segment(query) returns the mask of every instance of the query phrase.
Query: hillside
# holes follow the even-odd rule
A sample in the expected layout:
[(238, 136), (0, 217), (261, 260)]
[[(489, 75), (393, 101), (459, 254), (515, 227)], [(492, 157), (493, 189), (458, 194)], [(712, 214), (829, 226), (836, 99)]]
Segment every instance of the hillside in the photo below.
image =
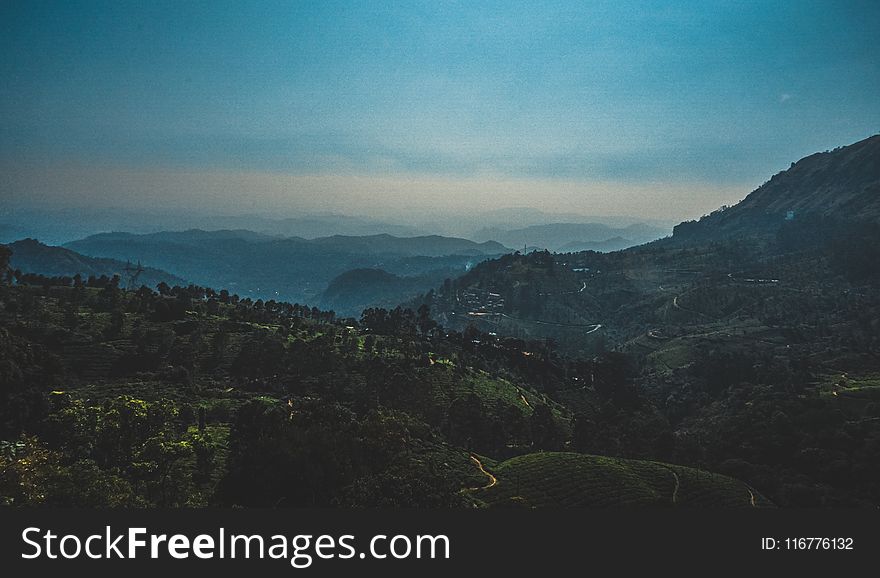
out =
[[(9, 505), (124, 506), (366, 506), (471, 507), (491, 504), (472, 489), (486, 484), (484, 469), (475, 462), (474, 453), (500, 460), (544, 450), (555, 451), (572, 443), (572, 412), (548, 393), (550, 380), (560, 385), (571, 368), (537, 343), (507, 342), (440, 332), (422, 312), (370, 310), (356, 327), (338, 322), (331, 313), (278, 302), (256, 302), (198, 287), (172, 288), (164, 293), (54, 284), (48, 278), (29, 285), (0, 286), (0, 351), (10, 371), (1, 372), (0, 435), (0, 502)], [(547, 463), (542, 478), (554, 481), (560, 473), (556, 463)], [(604, 501), (605, 506), (628, 505), (626, 495)], [(507, 471), (509, 461), (497, 466), (500, 474)], [(509, 478), (501, 477), (501, 488), (508, 488)]]
[[(129, 276), (125, 269), (128, 263), (112, 259), (87, 257), (65, 248), (48, 246), (32, 239), (25, 239), (7, 245), (12, 251), (10, 266), (25, 273), (34, 273), (52, 277), (72, 277), (78, 274), (83, 278), (120, 275), (123, 285), (128, 282)], [(153, 288), (162, 281), (170, 285), (187, 285), (186, 281), (177, 276), (161, 270), (145, 266), (143, 272), (138, 275), (136, 282), (138, 286), (143, 285)]]
[[(880, 269), (880, 226), (870, 220), (878, 138), (804, 160), (738, 205), (676, 230), (675, 237), (613, 253), (584, 252), (512, 254), (488, 261), (412, 303), (428, 305), (441, 324), (460, 331), (480, 331), (509, 338), (546, 340), (562, 354), (575, 357), (618, 355), (619, 389), (606, 392), (609, 397), (623, 396), (601, 411), (582, 406), (582, 388), (595, 389), (596, 374), (572, 376), (572, 382), (554, 393), (554, 398), (583, 416), (579, 447), (587, 453), (661, 459), (664, 443), (676, 447), (674, 462), (704, 467), (742, 479), (781, 505), (838, 505), (852, 499), (874, 503), (880, 498), (871, 487), (880, 487), (880, 470), (866, 464), (880, 435), (876, 382), (880, 372)], [(649, 400), (670, 426), (672, 439), (655, 438), (657, 446), (618, 421), (621, 415), (633, 416), (626, 400), (632, 394)], [(765, 203), (766, 195), (789, 196), (817, 190), (801, 207), (813, 211), (787, 220), (772, 212), (784, 204)], [(860, 207), (855, 218), (844, 222), (843, 206)], [(846, 200), (845, 205), (827, 196), (839, 194)]]
[(473, 496), (492, 507), (614, 508), (627, 507), (743, 508), (772, 506), (769, 502), (745, 484), (729, 477), (680, 466), (649, 461), (620, 459), (573, 453), (546, 452), (519, 456), (486, 468), (496, 481), (492, 486), (473, 491)]
[(865, 223), (880, 224), (880, 135), (876, 135), (862, 141), (827, 152), (813, 154), (792, 164), (790, 168), (777, 174), (734, 206), (714, 213), (695, 222), (686, 222), (675, 227), (674, 234), (675, 239), (719, 238), (773, 233), (788, 221), (827, 222), (832, 226), (848, 223)]
[(368, 307), (381, 307), (392, 308), (398, 304), (413, 299), (429, 288), (439, 285), (447, 278), (454, 278), (463, 273), (464, 270), (440, 269), (412, 277), (395, 275), (379, 269), (356, 269), (344, 273), (331, 280), (319, 301), (319, 306), (325, 309), (332, 310), (341, 315), (357, 317)]

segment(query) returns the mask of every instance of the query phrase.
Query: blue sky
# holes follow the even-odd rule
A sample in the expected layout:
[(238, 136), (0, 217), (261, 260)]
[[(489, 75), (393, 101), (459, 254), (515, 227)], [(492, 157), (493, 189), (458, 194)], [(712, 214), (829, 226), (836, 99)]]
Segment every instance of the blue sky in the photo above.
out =
[(737, 199), (800, 156), (859, 140), (880, 131), (880, 63), (880, 4), (870, 1), (610, 2), (168, 2), (3, 2), (0, 10), (0, 165), (6, 174), (0, 195), (22, 203), (36, 198), (59, 204), (162, 202), (194, 206), (207, 202), (229, 209), (249, 208), (378, 211), (446, 204), (456, 209), (525, 205), (551, 210), (686, 218)]

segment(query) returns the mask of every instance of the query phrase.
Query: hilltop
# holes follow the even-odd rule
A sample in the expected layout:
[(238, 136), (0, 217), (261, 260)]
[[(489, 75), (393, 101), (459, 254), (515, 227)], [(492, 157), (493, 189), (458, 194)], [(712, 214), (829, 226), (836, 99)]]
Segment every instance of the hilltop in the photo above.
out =
[(825, 223), (826, 228), (855, 223), (880, 224), (880, 134), (832, 151), (813, 154), (793, 163), (790, 168), (777, 174), (734, 206), (717, 211), (695, 222), (682, 223), (673, 229), (675, 240), (698, 239), (711, 239), (758, 234), (774, 233), (790, 221), (804, 221), (811, 223)]
[[(33, 239), (24, 239), (8, 245), (12, 252), (10, 264), (12, 268), (28, 273), (35, 273), (52, 277), (73, 277), (78, 274), (83, 278), (105, 276), (111, 278), (115, 275), (119, 275), (123, 284), (127, 283), (130, 273), (125, 270), (135, 264), (114, 259), (88, 257), (65, 248), (48, 246)], [(137, 286), (144, 285), (153, 287), (162, 282), (171, 285), (187, 285), (186, 281), (180, 277), (153, 267), (145, 267), (136, 279)]]

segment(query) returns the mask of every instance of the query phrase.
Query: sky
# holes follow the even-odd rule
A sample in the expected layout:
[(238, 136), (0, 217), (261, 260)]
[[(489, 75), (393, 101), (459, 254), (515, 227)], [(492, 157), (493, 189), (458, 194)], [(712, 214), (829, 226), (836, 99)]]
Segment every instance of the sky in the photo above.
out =
[(667, 219), (693, 218), (737, 200), (800, 157), (860, 140), (880, 131), (880, 3), (872, 1), (774, 1), (446, 2), (302, 2), (265, 0), (258, 2), (55, 2), (3, 0), (0, 9), (0, 201), (10, 206), (164, 208), (274, 214), (321, 211), (384, 217), (482, 211), (504, 207), (534, 207), (545, 211)]

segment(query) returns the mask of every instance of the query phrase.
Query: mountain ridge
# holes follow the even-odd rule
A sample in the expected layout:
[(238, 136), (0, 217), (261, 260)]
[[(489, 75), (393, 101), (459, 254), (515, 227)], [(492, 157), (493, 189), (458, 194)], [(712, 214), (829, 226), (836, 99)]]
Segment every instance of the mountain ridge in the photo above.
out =
[(519, 248), (524, 246), (535, 247), (560, 252), (565, 251), (574, 246), (581, 246), (589, 249), (602, 250), (617, 250), (655, 240), (668, 235), (671, 230), (643, 223), (635, 223), (620, 227), (611, 226), (601, 223), (557, 222), (553, 223), (539, 224), (513, 229), (508, 229), (498, 226), (486, 227), (473, 235), (474, 240), (493, 239), (508, 246)]
[(207, 231), (199, 229), (142, 234), (107, 233), (90, 236), (64, 245), (68, 249), (93, 257), (104, 257), (149, 263), (200, 285), (228, 289), (256, 298), (286, 300), (317, 305), (327, 284), (335, 277), (348, 270), (365, 268), (382, 269), (399, 276), (416, 277), (435, 270), (464, 271), (480, 260), (511, 251), (498, 243), (480, 243), (456, 237), (426, 236), (404, 238), (386, 234), (363, 236), (337, 235), (313, 239), (271, 236), (244, 230)]
[[(47, 276), (65, 276), (72, 277), (79, 273), (84, 277), (105, 275), (109, 277), (119, 274), (126, 283), (124, 271), (128, 263), (114, 259), (89, 257), (65, 248), (46, 245), (34, 239), (23, 239), (6, 245), (12, 252), (10, 264), (13, 269), (19, 269), (26, 273), (34, 273)], [(161, 281), (171, 285), (187, 285), (187, 280), (163, 270), (151, 267), (145, 267), (138, 279), (139, 284), (153, 288)]]
[(723, 207), (696, 221), (683, 222), (674, 228), (674, 239), (738, 237), (754, 234), (773, 233), (788, 222), (808, 219), (832, 223), (861, 222), (880, 224), (880, 135), (875, 135), (858, 142), (829, 151), (811, 154), (791, 164), (789, 168), (776, 174), (732, 207)]

